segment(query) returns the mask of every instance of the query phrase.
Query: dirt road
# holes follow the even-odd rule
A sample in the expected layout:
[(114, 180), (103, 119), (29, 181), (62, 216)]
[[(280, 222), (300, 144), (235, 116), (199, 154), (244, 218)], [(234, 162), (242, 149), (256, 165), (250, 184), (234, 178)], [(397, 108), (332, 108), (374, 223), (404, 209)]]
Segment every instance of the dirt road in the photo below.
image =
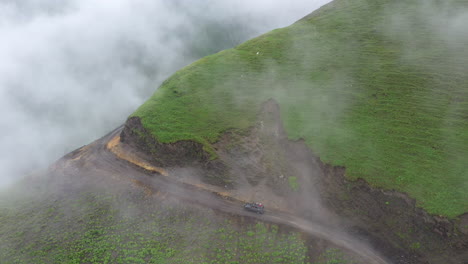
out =
[(369, 247), (362, 242), (347, 235), (343, 231), (328, 227), (322, 224), (312, 222), (291, 214), (277, 210), (267, 209), (264, 215), (255, 214), (244, 210), (241, 201), (205, 190), (199, 188), (195, 186), (178, 182), (174, 180), (170, 177), (148, 171), (119, 158), (106, 148), (106, 144), (122, 131), (123, 125), (100, 139), (88, 145), (74, 151), (64, 157), (56, 163), (55, 170), (67, 175), (74, 177), (84, 174), (92, 176), (97, 174), (101, 177), (110, 177), (116, 179), (137, 182), (154, 192), (163, 192), (175, 197), (183, 201), (208, 207), (225, 213), (257, 219), (261, 221), (288, 226), (310, 235), (316, 237), (326, 240), (355, 254), (361, 258), (364, 263), (372, 263), (383, 264), (390, 263)]

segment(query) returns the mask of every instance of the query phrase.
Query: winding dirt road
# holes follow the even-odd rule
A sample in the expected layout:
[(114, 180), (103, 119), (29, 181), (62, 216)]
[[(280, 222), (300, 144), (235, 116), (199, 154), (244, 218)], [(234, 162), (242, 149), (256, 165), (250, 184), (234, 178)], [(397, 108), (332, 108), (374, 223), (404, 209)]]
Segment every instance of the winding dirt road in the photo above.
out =
[(215, 193), (201, 189), (195, 186), (176, 181), (167, 176), (152, 172), (144, 169), (119, 158), (106, 147), (109, 141), (120, 134), (124, 126), (121, 126), (100, 139), (88, 145), (76, 150), (65, 156), (57, 162), (54, 169), (61, 173), (73, 176), (79, 176), (79, 174), (96, 175), (129, 181), (138, 182), (153, 192), (163, 192), (183, 201), (193, 203), (211, 208), (215, 210), (231, 214), (257, 219), (264, 222), (288, 226), (315, 237), (318, 237), (350, 251), (360, 257), (364, 263), (368, 263), (385, 264), (390, 263), (373, 250), (367, 245), (347, 235), (342, 230), (338, 230), (325, 226), (322, 224), (312, 222), (288, 213), (277, 210), (266, 210), (265, 214), (261, 215), (243, 210), (242, 202), (231, 197), (221, 196)]

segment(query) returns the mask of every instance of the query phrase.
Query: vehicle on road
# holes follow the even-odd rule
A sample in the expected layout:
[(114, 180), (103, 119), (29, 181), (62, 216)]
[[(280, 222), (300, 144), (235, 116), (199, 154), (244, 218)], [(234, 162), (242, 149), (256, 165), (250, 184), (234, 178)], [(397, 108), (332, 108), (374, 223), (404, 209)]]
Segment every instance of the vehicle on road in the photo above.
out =
[(261, 203), (255, 202), (257, 203), (247, 203), (244, 205), (244, 209), (250, 211), (255, 212), (259, 214), (264, 214), (264, 205)]

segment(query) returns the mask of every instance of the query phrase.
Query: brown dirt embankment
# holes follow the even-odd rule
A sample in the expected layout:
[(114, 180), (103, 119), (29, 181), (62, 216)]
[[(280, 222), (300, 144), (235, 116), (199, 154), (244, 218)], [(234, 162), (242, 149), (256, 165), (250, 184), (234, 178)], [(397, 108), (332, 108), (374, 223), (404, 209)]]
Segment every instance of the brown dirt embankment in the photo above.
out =
[(415, 201), (405, 194), (373, 188), (363, 180), (348, 181), (345, 176), (345, 168), (331, 166), (323, 163), (306, 145), (303, 141), (292, 141), (288, 140), (281, 121), (279, 107), (273, 100), (266, 102), (258, 116), (258, 123), (247, 133), (228, 132), (214, 145), (219, 159), (211, 161), (200, 143), (185, 141), (168, 144), (158, 143), (143, 126), (137, 117), (133, 117), (128, 120), (120, 136), (122, 145), (138, 154), (140, 158), (152, 166), (160, 167), (174, 175), (179, 175), (193, 182), (200, 181), (207, 186), (226, 189), (228, 194), (244, 200), (259, 200), (272, 207), (333, 228), (340, 229), (370, 244), (394, 263), (447, 263), (466, 264), (468, 257), (468, 236), (464, 227), (468, 216), (461, 216), (459, 220), (449, 220), (442, 217), (429, 215), (423, 210), (417, 207)]
[(203, 182), (218, 186), (224, 186), (231, 187), (231, 182), (227, 174), (227, 169), (224, 163), (217, 160), (210, 160), (210, 155), (203, 150), (203, 145), (197, 142), (190, 141), (186, 140), (168, 144), (164, 144), (159, 142), (152, 136), (150, 132), (143, 127), (141, 120), (137, 117), (130, 117), (126, 122), (120, 136), (120, 141), (125, 144), (127, 149), (133, 149), (135, 153), (139, 153), (140, 157), (160, 168), (191, 168), (192, 172), (198, 171), (198, 174), (203, 174)]

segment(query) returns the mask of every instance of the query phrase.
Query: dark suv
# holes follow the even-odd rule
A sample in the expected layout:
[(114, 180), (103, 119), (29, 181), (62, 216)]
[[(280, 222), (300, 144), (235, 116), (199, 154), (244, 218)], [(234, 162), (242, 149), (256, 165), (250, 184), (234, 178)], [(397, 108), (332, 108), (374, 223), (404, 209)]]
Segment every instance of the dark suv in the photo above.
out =
[(249, 211), (255, 212), (259, 214), (263, 214), (264, 212), (264, 208), (263, 204), (259, 203), (246, 203), (243, 208)]

